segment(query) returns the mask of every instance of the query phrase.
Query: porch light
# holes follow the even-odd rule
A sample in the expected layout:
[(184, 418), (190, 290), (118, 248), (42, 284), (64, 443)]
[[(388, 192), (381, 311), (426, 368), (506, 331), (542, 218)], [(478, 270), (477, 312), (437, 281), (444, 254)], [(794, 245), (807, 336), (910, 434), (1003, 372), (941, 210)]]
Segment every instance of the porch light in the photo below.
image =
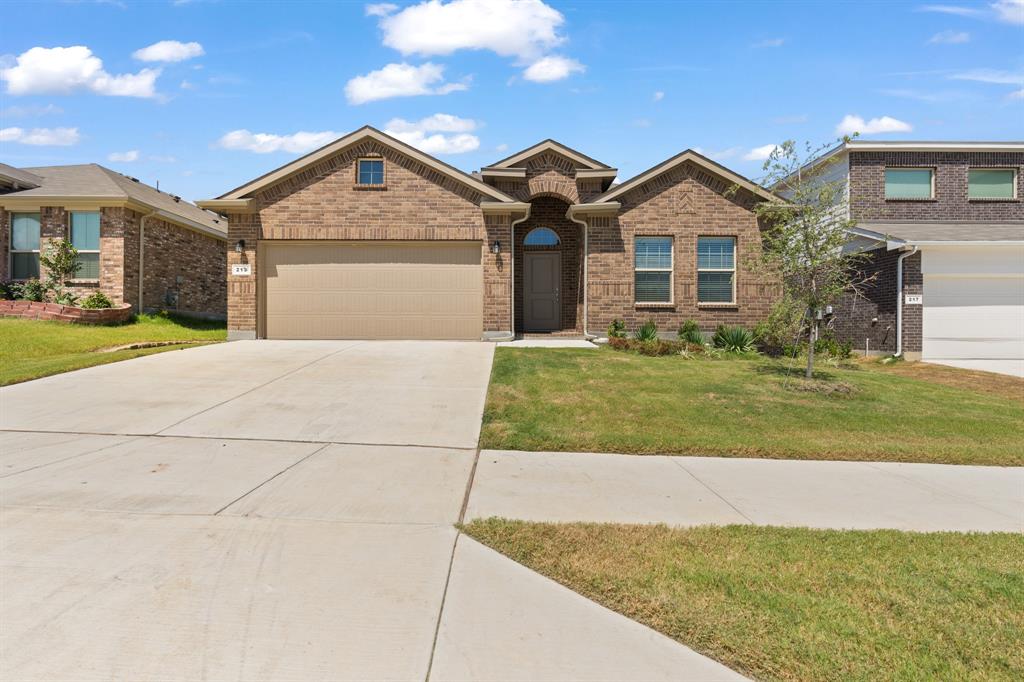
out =
[(245, 247), (245, 239), (241, 239), (236, 242), (235, 247), (235, 252), (241, 254)]
[(501, 244), (499, 240), (495, 240), (491, 246), (491, 250), (493, 254), (501, 254)]

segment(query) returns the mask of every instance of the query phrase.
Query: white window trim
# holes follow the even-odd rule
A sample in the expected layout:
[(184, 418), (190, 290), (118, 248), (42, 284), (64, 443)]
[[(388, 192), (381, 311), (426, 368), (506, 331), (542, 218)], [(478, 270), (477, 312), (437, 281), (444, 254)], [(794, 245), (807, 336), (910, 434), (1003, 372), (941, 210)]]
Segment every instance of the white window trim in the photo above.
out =
[[(101, 212), (97, 211), (67, 211), (68, 218), (67, 231), (68, 241), (72, 246), (74, 245), (73, 236), (73, 214), (78, 213), (94, 213), (98, 215), (101, 222), (102, 218)], [(73, 277), (70, 281), (74, 282), (89, 283), (100, 282), (99, 272), (97, 278), (85, 278)], [(94, 253), (100, 255), (100, 248), (85, 250), (76, 248), (79, 254), (89, 254)]]
[[(674, 266), (675, 257), (674, 254), (675, 240), (673, 236), (669, 235), (648, 234), (634, 235), (634, 276), (633, 280), (634, 296), (634, 305), (638, 307), (666, 307), (675, 305), (674, 294), (675, 287), (674, 284), (675, 279)], [(636, 281), (635, 274), (638, 272), (669, 272), (669, 301), (641, 302), (636, 300)], [(640, 268), (636, 266), (636, 250), (637, 242), (642, 239), (668, 239), (670, 242), (670, 264), (668, 268)]]
[[(887, 201), (930, 201), (936, 199), (936, 167), (886, 166), (883, 172), (883, 198)], [(886, 194), (885, 172), (890, 170), (908, 170), (928, 171), (930, 174), (930, 193), (928, 197), (891, 197)]]
[[(31, 211), (9, 212), (9, 246), (9, 271), (12, 281), (24, 282), (29, 280), (23, 279), (16, 279), (13, 277), (14, 273), (14, 254), (34, 253), (39, 256), (40, 252), (39, 243), (41, 240), (41, 212)], [(36, 248), (31, 250), (17, 249), (14, 248), (14, 227), (15, 217), (19, 215), (35, 215), (39, 216), (39, 238)]]
[[(736, 268), (738, 245), (738, 241), (737, 237), (730, 235), (699, 235), (697, 238), (698, 245), (697, 252), (697, 271), (696, 294), (698, 307), (733, 306), (737, 305), (737, 268)], [(733, 266), (730, 268), (701, 268), (699, 265), (699, 241), (704, 238), (718, 238), (716, 239), (729, 238), (732, 242), (733, 250)], [(699, 275), (705, 272), (727, 272), (732, 273), (731, 284), (731, 300), (727, 302), (720, 301), (708, 302), (700, 302)]]
[[(356, 185), (362, 187), (382, 187), (386, 186), (387, 180), (387, 165), (383, 157), (358, 157), (356, 164)], [(365, 183), (361, 182), (361, 163), (365, 161), (381, 162), (382, 174), (382, 179), (380, 183)]]
[[(978, 201), (982, 202), (989, 201), (1013, 201), (1018, 199), (1018, 169), (1014, 167), (998, 167), (976, 166), (968, 166), (968, 180), (967, 195), (968, 201)], [(970, 170), (1008, 171), (1012, 173), (1012, 196), (1009, 198), (992, 198), (978, 197), (972, 198), (970, 195)]]

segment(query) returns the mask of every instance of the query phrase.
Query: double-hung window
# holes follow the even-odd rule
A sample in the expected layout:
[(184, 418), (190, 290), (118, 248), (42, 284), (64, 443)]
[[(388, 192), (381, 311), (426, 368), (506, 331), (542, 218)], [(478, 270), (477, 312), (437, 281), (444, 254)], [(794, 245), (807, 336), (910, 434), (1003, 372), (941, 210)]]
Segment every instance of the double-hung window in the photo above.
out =
[(735, 304), (736, 248), (736, 240), (732, 237), (699, 237), (697, 245), (697, 299), (699, 304)]
[(968, 199), (1016, 199), (1016, 170), (1009, 169), (970, 168), (968, 172)]
[(40, 218), (40, 213), (15, 213), (11, 215), (10, 270), (12, 279), (19, 280), (25, 280), (39, 277)]
[(384, 163), (383, 159), (372, 159), (364, 158), (357, 161), (357, 184), (367, 186), (380, 186), (384, 185)]
[(885, 199), (934, 199), (934, 170), (929, 168), (885, 168)]
[(672, 304), (673, 241), (671, 237), (637, 237), (635, 241), (635, 267), (634, 278), (635, 302), (639, 304)]
[(70, 232), (72, 245), (78, 250), (81, 267), (75, 275), (75, 279), (88, 280), (99, 280), (100, 214), (96, 212), (71, 212)]

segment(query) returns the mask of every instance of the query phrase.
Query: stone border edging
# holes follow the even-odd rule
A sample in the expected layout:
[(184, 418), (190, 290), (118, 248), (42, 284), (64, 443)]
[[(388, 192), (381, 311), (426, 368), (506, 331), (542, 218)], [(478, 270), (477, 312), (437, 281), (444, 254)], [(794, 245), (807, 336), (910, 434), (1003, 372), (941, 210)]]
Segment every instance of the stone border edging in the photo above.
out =
[(68, 323), (91, 324), (109, 324), (120, 323), (128, 321), (133, 313), (131, 304), (123, 304), (109, 308), (101, 309), (88, 309), (54, 303), (17, 300), (0, 300), (0, 317), (10, 317), (27, 319), (60, 321)]

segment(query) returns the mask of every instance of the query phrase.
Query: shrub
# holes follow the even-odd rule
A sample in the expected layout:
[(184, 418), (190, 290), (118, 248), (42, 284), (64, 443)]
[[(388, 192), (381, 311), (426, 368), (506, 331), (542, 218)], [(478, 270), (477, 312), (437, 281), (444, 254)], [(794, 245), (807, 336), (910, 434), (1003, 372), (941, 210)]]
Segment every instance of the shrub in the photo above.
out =
[(87, 297), (81, 302), (80, 307), (88, 309), (100, 309), (111, 308), (113, 305), (112, 301), (103, 293), (98, 290)]
[(754, 350), (754, 338), (750, 331), (738, 326), (727, 327), (725, 326), (719, 326), (713, 338), (713, 342), (714, 346), (726, 351), (736, 353), (746, 353)]
[(65, 287), (68, 280), (72, 279), (81, 267), (80, 257), (77, 250), (69, 241), (62, 239), (54, 239), (49, 242), (39, 257), (40, 266), (46, 270), (47, 276), (45, 287), (52, 292), (54, 302), (65, 305), (74, 305), (78, 296), (66, 291)]
[(625, 323), (621, 319), (615, 318), (607, 329), (607, 335), (609, 339), (624, 338), (627, 336)]
[(839, 342), (832, 334), (822, 336), (815, 341), (815, 353), (823, 356), (827, 356), (831, 358), (844, 360), (850, 358), (852, 354), (852, 342)]
[(70, 306), (76, 306), (78, 302), (79, 297), (72, 292), (62, 288), (58, 288), (53, 291), (53, 302), (61, 305)]
[(792, 350), (802, 331), (803, 313), (800, 305), (789, 298), (784, 298), (773, 306), (767, 318), (758, 324), (754, 330), (755, 343), (760, 351), (769, 355), (793, 355)]
[(656, 323), (652, 320), (649, 319), (640, 326), (634, 333), (634, 337), (637, 341), (644, 342), (653, 342), (658, 340), (658, 335)]
[(700, 330), (698, 323), (693, 320), (686, 320), (680, 327), (677, 333), (678, 338), (682, 341), (693, 344), (703, 345), (705, 341), (704, 335)]
[(21, 284), (14, 281), (4, 281), (0, 283), (0, 300), (15, 300), (20, 298), (21, 290)]
[(40, 302), (44, 300), (46, 292), (44, 284), (37, 279), (33, 278), (24, 282), (19, 285), (18, 299), (22, 300)]

